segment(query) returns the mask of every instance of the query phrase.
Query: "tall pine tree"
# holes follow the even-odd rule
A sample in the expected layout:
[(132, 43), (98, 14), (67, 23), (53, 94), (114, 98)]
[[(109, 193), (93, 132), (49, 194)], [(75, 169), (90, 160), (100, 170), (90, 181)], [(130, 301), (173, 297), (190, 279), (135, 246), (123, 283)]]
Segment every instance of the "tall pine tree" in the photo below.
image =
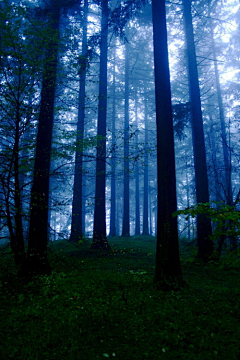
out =
[(97, 134), (98, 136), (97, 150), (96, 173), (95, 202), (94, 218), (93, 241), (91, 247), (93, 249), (105, 249), (109, 247), (106, 236), (106, 196), (105, 192), (106, 182), (106, 127), (107, 105), (107, 60), (108, 46), (107, 42), (108, 36), (108, 0), (102, 0), (101, 3), (102, 8), (101, 29), (100, 55), (99, 86), (98, 122)]
[(152, 0), (153, 29), (154, 51), (155, 81), (156, 112), (157, 134), (157, 157), (158, 179), (158, 209), (157, 232), (157, 248), (156, 255), (155, 282), (158, 287), (162, 289), (172, 289), (181, 287), (184, 283), (182, 277), (179, 254), (177, 218), (173, 217), (173, 213), (177, 208), (176, 185), (173, 125), (171, 98), (170, 79), (168, 53), (166, 19), (165, 0)]
[[(209, 202), (209, 194), (205, 144), (203, 124), (201, 105), (201, 100), (198, 76), (198, 72), (194, 39), (191, 8), (191, 0), (183, 0), (184, 19), (187, 50), (188, 68), (189, 85), (192, 116), (192, 134), (194, 158), (196, 194), (197, 203), (204, 203)], [(197, 233), (198, 257), (204, 261), (208, 261), (213, 252), (213, 242), (209, 239), (212, 233), (211, 224), (211, 220), (203, 214), (199, 214), (197, 217)]]

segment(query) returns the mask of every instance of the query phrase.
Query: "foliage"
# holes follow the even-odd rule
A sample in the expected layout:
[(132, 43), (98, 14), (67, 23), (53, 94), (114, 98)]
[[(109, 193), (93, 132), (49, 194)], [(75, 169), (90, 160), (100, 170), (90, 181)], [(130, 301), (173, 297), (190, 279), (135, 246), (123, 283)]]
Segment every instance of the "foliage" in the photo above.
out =
[(110, 23), (114, 32), (116, 36), (118, 36), (125, 41), (127, 41), (126, 36), (124, 29), (129, 20), (137, 16), (142, 8), (148, 3), (148, 0), (128, 0), (116, 7), (111, 13), (110, 19)]
[(71, 130), (61, 130), (61, 132), (58, 136), (57, 134), (54, 141), (53, 140), (52, 159), (55, 160), (64, 159), (68, 160), (72, 160), (72, 156), (75, 154), (76, 150), (80, 152), (83, 152), (90, 149), (95, 148), (98, 142), (103, 137), (99, 136), (88, 136), (83, 139), (84, 140), (78, 141), (76, 139), (76, 132), (75, 130), (69, 131)]
[(10, 236), (12, 247), (18, 253), (16, 244), (23, 241), (23, 224), (27, 219), (29, 211), (29, 204), (30, 186), (32, 179), (36, 133), (36, 129), (39, 107), (39, 95), (44, 65), (43, 49), (48, 48), (50, 43), (49, 28), (43, 25), (43, 19), (37, 20), (30, 4), (13, 2), (5, 0), (0, 3), (0, 25), (1, 37), (0, 46), (1, 50), (0, 69), (0, 79), (1, 83), (0, 92), (0, 115), (1, 119), (0, 126), (0, 184), (1, 214)]
[(192, 206), (183, 210), (179, 210), (173, 214), (174, 216), (181, 215), (186, 215), (185, 219), (188, 220), (190, 216), (194, 218), (199, 214), (204, 214), (208, 216), (212, 221), (215, 225), (214, 233), (213, 234), (212, 239), (215, 240), (222, 236), (231, 236), (236, 237), (240, 235), (240, 212), (238, 208), (238, 201), (235, 206), (231, 206), (223, 202), (214, 202), (210, 203), (200, 203)]
[(174, 125), (174, 130), (180, 140), (182, 140), (186, 137), (185, 128), (186, 126), (190, 124), (191, 116), (191, 103), (187, 102), (188, 103), (182, 103), (173, 105), (172, 108), (173, 117)]
[(125, 359), (159, 359), (164, 360), (179, 359), (200, 360), (225, 359), (237, 360), (239, 355), (240, 322), (239, 313), (239, 260), (229, 265), (227, 269), (221, 266), (215, 267), (211, 265), (200, 266), (183, 262), (184, 278), (190, 286), (180, 291), (166, 292), (156, 291), (152, 285), (156, 240), (152, 238), (140, 237), (136, 238), (114, 238), (108, 239), (112, 250), (99, 255), (97, 251), (91, 251), (87, 245), (77, 247), (63, 241), (52, 243), (50, 247), (51, 266), (55, 269), (50, 276), (37, 277), (28, 282), (22, 282), (14, 275), (8, 255), (2, 255), (0, 267), (4, 270), (7, 266), (10, 270), (0, 278), (1, 293), (0, 330), (0, 347), (1, 359), (80, 359), (92, 360), (108, 358)]

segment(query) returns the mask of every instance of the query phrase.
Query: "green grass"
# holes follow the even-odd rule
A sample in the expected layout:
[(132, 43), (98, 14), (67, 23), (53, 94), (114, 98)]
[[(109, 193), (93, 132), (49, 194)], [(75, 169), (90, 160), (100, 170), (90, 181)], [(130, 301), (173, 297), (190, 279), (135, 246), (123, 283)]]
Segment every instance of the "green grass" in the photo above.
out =
[(63, 241), (50, 244), (49, 258), (53, 269), (52, 276), (38, 277), (27, 283), (21, 282), (15, 275), (11, 255), (2, 255), (0, 266), (3, 275), (0, 279), (1, 292), (0, 323), (0, 360), (16, 359), (36, 360), (67, 359), (94, 360), (108, 358), (126, 360), (142, 359), (161, 360), (205, 360), (209, 359), (240, 360), (240, 279), (239, 274), (240, 262), (236, 255), (227, 257), (218, 265), (210, 264), (204, 266), (193, 261), (193, 256), (182, 249), (182, 265), (184, 277), (189, 286), (180, 291), (172, 292), (162, 292), (155, 289), (153, 283), (155, 248), (155, 238), (110, 238), (111, 251), (101, 253), (90, 250), (87, 244), (76, 247)]

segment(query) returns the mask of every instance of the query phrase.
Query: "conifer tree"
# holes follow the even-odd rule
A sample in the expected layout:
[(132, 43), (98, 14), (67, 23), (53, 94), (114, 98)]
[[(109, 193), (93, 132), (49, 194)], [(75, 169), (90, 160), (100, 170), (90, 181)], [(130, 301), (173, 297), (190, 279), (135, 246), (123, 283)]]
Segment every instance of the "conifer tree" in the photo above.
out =
[(108, 46), (107, 42), (108, 36), (108, 0), (102, 0), (101, 3), (102, 8), (101, 31), (100, 53), (99, 88), (98, 118), (98, 126), (97, 131), (98, 139), (97, 150), (96, 173), (95, 201), (94, 214), (94, 218), (93, 241), (91, 247), (93, 249), (105, 249), (109, 247), (106, 236), (106, 196), (105, 192), (106, 182), (106, 127), (107, 105), (107, 60)]
[(173, 129), (173, 124), (171, 100), (170, 77), (169, 68), (168, 53), (166, 19), (165, 0), (152, 0), (153, 28), (154, 52), (155, 80), (156, 111), (157, 133), (157, 157), (158, 179), (158, 209), (157, 232), (157, 248), (156, 255), (155, 282), (158, 287), (162, 289), (172, 289), (181, 287), (184, 283), (182, 277), (179, 254), (177, 218), (173, 217), (173, 213), (177, 208), (176, 185), (175, 163)]
[(37, 137), (34, 169), (33, 182), (31, 193), (29, 234), (28, 245), (27, 261), (22, 270), (23, 273), (45, 274), (51, 271), (47, 256), (48, 231), (49, 226), (48, 221), (49, 189), (52, 135), (54, 116), (54, 105), (56, 84), (58, 56), (59, 38), (60, 14), (60, 4), (53, 0), (46, 9), (48, 14), (49, 40), (45, 49), (45, 63), (43, 71), (43, 77), (41, 95)]
[(78, 103), (78, 115), (77, 130), (76, 147), (75, 164), (74, 179), (73, 192), (72, 215), (71, 231), (70, 240), (72, 242), (76, 242), (84, 236), (83, 219), (83, 148), (84, 132), (85, 110), (86, 84), (86, 74), (88, 58), (87, 57), (88, 48), (87, 45), (87, 30), (88, 0), (84, 0), (83, 29), (82, 48), (82, 52), (79, 58), (80, 67), (79, 71), (80, 75), (79, 98)]
[[(192, 19), (191, 8), (191, 0), (183, 0), (184, 19), (187, 51), (188, 67), (189, 85), (192, 116), (192, 134), (194, 158), (196, 194), (197, 203), (204, 203), (209, 202), (209, 195), (208, 180), (206, 159), (206, 155), (204, 134), (200, 92), (198, 76), (198, 71), (196, 57)], [(213, 243), (210, 238), (212, 233), (211, 224), (211, 220), (203, 214), (199, 214), (197, 217), (197, 233), (198, 255), (199, 258), (205, 261), (209, 260), (213, 252)]]
[(130, 187), (129, 164), (129, 45), (127, 42), (125, 45), (125, 95), (124, 118), (124, 165), (123, 169), (124, 173), (123, 175), (124, 181), (123, 179), (124, 184), (123, 205), (123, 219), (122, 236), (126, 237), (130, 237), (130, 191), (129, 187)]

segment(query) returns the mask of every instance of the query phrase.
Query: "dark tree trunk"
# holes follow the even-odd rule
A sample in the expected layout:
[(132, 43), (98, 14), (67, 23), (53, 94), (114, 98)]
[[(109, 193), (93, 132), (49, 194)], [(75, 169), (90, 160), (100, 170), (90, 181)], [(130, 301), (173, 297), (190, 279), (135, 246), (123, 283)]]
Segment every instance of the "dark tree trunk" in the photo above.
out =
[[(139, 166), (138, 157), (136, 158), (135, 167), (135, 235), (138, 236), (140, 235), (140, 198), (139, 179)], [(135, 146), (137, 154), (138, 154), (138, 116), (137, 101), (137, 97), (135, 100), (135, 115), (136, 129), (135, 142)]]
[(182, 277), (179, 254), (177, 218), (173, 216), (173, 212), (177, 209), (176, 186), (175, 163), (173, 129), (173, 125), (171, 99), (170, 78), (168, 56), (166, 20), (165, 0), (152, 0), (153, 28), (154, 52), (155, 79), (156, 112), (157, 134), (157, 157), (158, 179), (158, 210), (157, 233), (157, 248), (156, 257), (155, 282), (158, 287), (162, 289), (173, 289), (181, 287), (184, 283)]
[(152, 217), (152, 205), (151, 192), (149, 192), (149, 234), (151, 237), (153, 233), (152, 220), (153, 220)]
[(148, 116), (147, 107), (146, 90), (146, 86), (145, 89), (145, 93), (144, 108), (145, 128), (144, 152), (144, 181), (143, 210), (143, 230), (142, 234), (145, 235), (149, 235), (149, 231), (148, 206), (148, 193), (149, 189), (148, 182), (148, 170), (149, 172), (148, 165)]
[(229, 154), (229, 150), (227, 142), (226, 129), (223, 103), (220, 83), (218, 67), (216, 51), (215, 43), (214, 38), (214, 34), (211, 16), (210, 1), (209, 2), (209, 17), (210, 21), (211, 43), (211, 48), (213, 57), (216, 87), (217, 92), (217, 96), (219, 111), (220, 124), (221, 128), (221, 133), (223, 153), (224, 164), (225, 176), (225, 186), (226, 192), (225, 190), (226, 201), (228, 205), (232, 205), (233, 203), (232, 187), (231, 176), (231, 163)]
[(82, 192), (82, 228), (83, 234), (85, 234), (86, 224), (86, 186), (85, 182), (86, 180), (83, 176)]
[[(19, 127), (20, 121), (19, 109), (17, 108), (15, 142), (13, 152), (14, 162), (13, 160), (14, 166), (14, 194), (15, 216), (15, 227), (14, 242), (14, 246), (12, 246), (16, 266), (21, 267), (25, 260), (25, 251), (23, 234), (22, 215), (22, 207), (21, 194), (19, 174), (19, 151), (20, 131)], [(19, 100), (18, 103), (19, 105)]]
[(100, 64), (99, 87), (98, 123), (98, 127), (97, 131), (98, 137), (97, 151), (96, 172), (95, 206), (94, 214), (94, 218), (93, 241), (91, 247), (93, 249), (106, 249), (109, 247), (106, 236), (106, 196), (105, 192), (106, 180), (106, 124), (107, 102), (107, 53), (108, 47), (107, 43), (108, 31), (108, 0), (102, 0), (101, 38), (100, 49)]
[[(216, 146), (218, 134), (215, 130), (213, 119), (211, 111), (209, 111), (209, 123), (210, 127), (209, 136), (209, 140), (211, 148), (211, 160), (213, 169), (214, 183), (213, 188), (214, 186), (214, 200), (217, 201), (221, 201), (223, 197), (222, 196), (222, 187), (220, 184), (220, 179), (219, 179), (221, 175), (219, 172), (219, 161), (218, 159)], [(215, 106), (213, 107), (214, 111), (215, 111)]]
[[(190, 206), (190, 188), (189, 184), (188, 167), (188, 163), (186, 158), (186, 188), (187, 204), (188, 209)], [(188, 225), (187, 229), (188, 233), (188, 239), (190, 243), (191, 237), (191, 230), (190, 217), (188, 217)]]
[[(13, 149), (11, 159), (9, 165), (8, 174), (6, 178), (7, 187), (5, 184), (5, 190), (3, 187), (4, 198), (5, 196), (6, 212), (6, 216), (7, 224), (9, 232), (10, 242), (11, 249), (14, 257), (15, 264), (18, 269), (22, 266), (25, 260), (25, 251), (23, 234), (22, 215), (22, 205), (21, 196), (19, 166), (19, 153), (20, 131), (19, 126), (20, 122), (19, 107), (19, 101), (17, 101), (16, 118), (14, 140)], [(14, 216), (12, 216), (12, 211), (11, 192), (12, 190), (11, 183), (14, 182), (13, 196), (14, 206)]]
[[(116, 220), (116, 235), (119, 236), (121, 235), (121, 231), (120, 216), (119, 214), (121, 213), (120, 206), (121, 208), (121, 203), (122, 203), (119, 199), (118, 192), (115, 194), (117, 195), (116, 208), (116, 215), (117, 213)], [(116, 191), (118, 188), (117, 186), (117, 188)], [(118, 183), (117, 184), (118, 186)]]
[[(226, 203), (231, 206), (233, 205), (232, 177), (231, 155), (229, 149), (226, 132), (226, 127), (224, 111), (220, 81), (219, 74), (215, 44), (213, 27), (212, 22), (210, 4), (209, 0), (209, 17), (210, 21), (211, 41), (211, 46), (214, 63), (215, 78), (216, 84), (217, 96), (218, 102), (220, 123), (221, 129), (221, 133), (223, 154), (224, 164), (225, 186), (225, 193)], [(230, 245), (232, 250), (237, 250), (237, 241), (236, 237), (230, 236)], [(223, 243), (223, 235), (220, 240), (220, 244)], [(231, 228), (231, 221), (229, 224)]]
[(113, 104), (112, 113), (112, 146), (111, 167), (111, 198), (110, 219), (110, 236), (116, 236), (116, 179), (115, 181), (116, 173), (116, 120), (116, 68), (115, 70), (116, 64), (116, 52), (114, 48), (113, 70), (113, 100), (112, 106)]
[(85, 0), (84, 5), (83, 27), (82, 50), (80, 66), (80, 80), (79, 97), (78, 112), (77, 135), (76, 141), (77, 145), (75, 163), (74, 183), (73, 190), (72, 216), (71, 229), (70, 242), (77, 242), (84, 237), (83, 220), (83, 148), (84, 132), (85, 110), (86, 82), (86, 71), (88, 59), (87, 58), (87, 26), (88, 4), (88, 0)]
[(122, 236), (126, 237), (130, 237), (130, 205), (129, 176), (129, 46), (127, 42), (125, 45), (125, 110), (124, 133), (124, 181), (123, 179), (124, 184), (123, 207), (123, 221)]
[[(2, 187), (3, 192), (4, 196), (4, 200), (6, 208), (6, 221), (9, 233), (11, 250), (12, 250), (13, 254), (15, 253), (16, 240), (13, 226), (11, 209), (12, 205), (11, 200), (11, 188), (10, 184), (12, 180), (12, 169), (14, 162), (14, 151), (11, 155), (11, 158), (9, 164), (9, 169), (5, 182)], [(14, 259), (16, 264), (18, 263), (18, 259)]]
[(30, 220), (28, 250), (28, 258), (22, 273), (39, 274), (45, 274), (51, 271), (47, 256), (48, 228), (48, 215), (49, 193), (50, 165), (52, 134), (54, 115), (54, 104), (56, 83), (59, 36), (60, 8), (56, 6), (51, 8), (50, 17), (50, 23), (51, 37), (46, 52), (46, 56), (41, 94), (40, 109), (37, 137), (33, 184), (31, 192)]
[[(192, 21), (191, 6), (190, 0), (183, 0), (184, 16), (186, 37), (187, 51), (188, 65), (189, 81), (190, 97), (192, 109), (192, 133), (194, 157), (196, 192), (197, 203), (202, 203), (209, 202), (209, 193), (207, 172), (205, 144), (202, 115), (199, 83), (198, 78), (198, 71), (197, 67), (196, 54)], [(212, 233), (211, 224), (211, 220), (202, 214), (197, 216), (197, 233), (198, 255), (199, 258), (204, 261), (208, 261), (213, 253), (213, 242), (209, 239)]]

